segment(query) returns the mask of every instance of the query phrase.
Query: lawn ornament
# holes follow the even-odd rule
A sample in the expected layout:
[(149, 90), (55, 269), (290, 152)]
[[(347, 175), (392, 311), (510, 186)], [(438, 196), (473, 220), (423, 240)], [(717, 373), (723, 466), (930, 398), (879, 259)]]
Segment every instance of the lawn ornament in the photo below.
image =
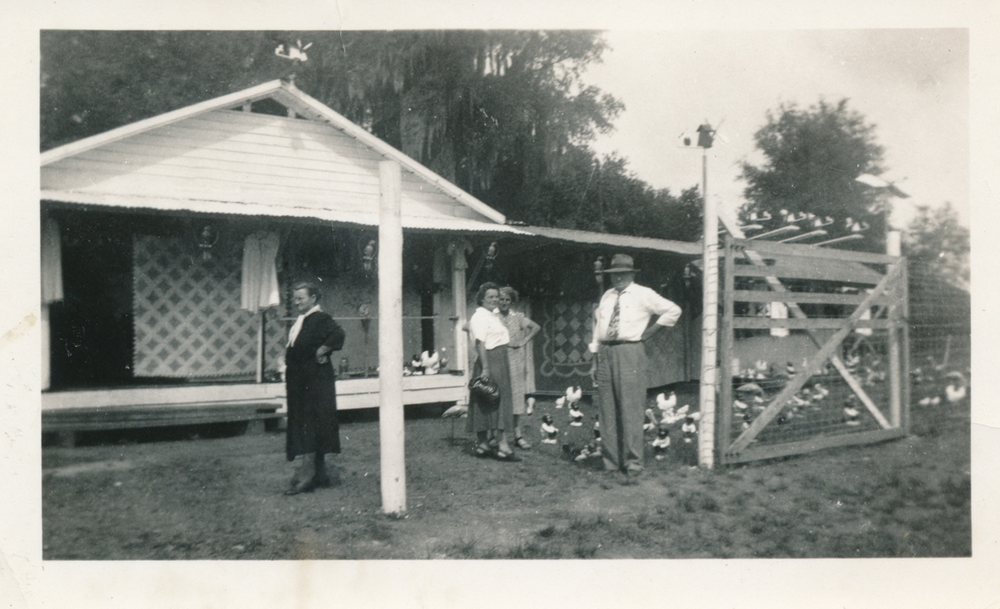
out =
[(676, 407), (677, 401), (677, 397), (674, 391), (671, 391), (668, 398), (664, 393), (657, 394), (656, 401), (657, 406), (662, 412)]
[(568, 413), (571, 420), (570, 425), (575, 427), (579, 427), (583, 425), (584, 413), (578, 409), (577, 405), (574, 403), (569, 406)]
[(560, 409), (565, 405), (566, 400), (565, 396), (561, 396), (555, 400), (555, 408)]
[(850, 426), (856, 426), (860, 425), (860, 412), (857, 406), (855, 396), (850, 396), (845, 402), (843, 411), (845, 423)]
[(441, 418), (451, 421), (451, 442), (454, 442), (455, 434), (455, 425), (457, 420), (468, 416), (468, 405), (464, 404), (457, 404), (447, 409), (443, 414)]
[(599, 416), (595, 415), (594, 417), (595, 421), (593, 426), (593, 430), (595, 442), (601, 442), (601, 436)]
[(556, 444), (559, 431), (559, 429), (554, 426), (551, 415), (545, 414), (542, 418), (541, 431), (543, 439), (542, 438), (542, 443), (551, 444)]
[(440, 357), (437, 351), (432, 352), (425, 351), (421, 354), (421, 358), (420, 362), (424, 372), (424, 374), (430, 375), (437, 374), (440, 368)]
[(423, 374), (423, 368), (421, 356), (414, 354), (410, 362), (410, 368), (412, 374)]
[(941, 402), (941, 397), (938, 395), (929, 395), (919, 400), (918, 403), (921, 406), (938, 406)]
[(567, 405), (572, 405), (578, 402), (582, 399), (582, 389), (579, 385), (574, 387), (567, 387), (566, 394), (566, 401)]
[(684, 420), (681, 430), (683, 435), (682, 438), (685, 443), (691, 443), (693, 442), (698, 431), (696, 423), (700, 419), (701, 412), (687, 415)]
[(954, 371), (946, 374), (947, 383), (944, 390), (946, 401), (950, 404), (955, 404), (965, 400), (968, 394), (967, 383), (964, 376), (960, 372)]
[(526, 414), (530, 416), (533, 412), (536, 401), (534, 397), (528, 397), (527, 399)]
[(660, 460), (664, 459), (671, 441), (669, 434), (669, 429), (665, 426), (660, 426), (657, 433), (657, 438), (652, 441), (652, 445), (655, 459)]
[(643, 427), (644, 432), (651, 431), (657, 428), (659, 424), (655, 415), (651, 408), (647, 408), (645, 411), (645, 418), (644, 422)]

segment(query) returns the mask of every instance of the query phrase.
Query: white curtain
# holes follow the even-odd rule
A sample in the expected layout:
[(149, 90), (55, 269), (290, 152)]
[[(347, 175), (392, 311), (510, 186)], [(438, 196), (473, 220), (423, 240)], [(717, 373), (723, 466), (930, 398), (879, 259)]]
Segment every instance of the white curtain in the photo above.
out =
[(278, 235), (271, 232), (260, 231), (247, 237), (244, 244), (241, 291), (241, 308), (256, 313), (260, 310), (280, 304), (280, 291), (277, 277), (276, 258), (280, 244)]
[(59, 225), (57, 221), (47, 216), (43, 219), (41, 241), (41, 292), (42, 304), (46, 305), (63, 300), (63, 286), (61, 262), (61, 245)]

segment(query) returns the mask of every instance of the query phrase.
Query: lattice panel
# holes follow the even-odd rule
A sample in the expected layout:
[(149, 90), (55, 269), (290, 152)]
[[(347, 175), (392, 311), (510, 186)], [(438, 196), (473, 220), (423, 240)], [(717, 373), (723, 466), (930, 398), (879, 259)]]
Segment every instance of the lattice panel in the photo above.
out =
[[(240, 308), (240, 285), (241, 261), (217, 256), (205, 259), (183, 239), (136, 235), (134, 247), (134, 372), (135, 376), (203, 377), (256, 375), (256, 362), (258, 317)], [(285, 331), (273, 310), (268, 313), (266, 356), (272, 362), (283, 353)]]
[(594, 304), (569, 301), (544, 302), (543, 326), (541, 334), (543, 358), (539, 371), (542, 376), (564, 378), (582, 375), (586, 375), (590, 368), (591, 355), (587, 346), (590, 339)]

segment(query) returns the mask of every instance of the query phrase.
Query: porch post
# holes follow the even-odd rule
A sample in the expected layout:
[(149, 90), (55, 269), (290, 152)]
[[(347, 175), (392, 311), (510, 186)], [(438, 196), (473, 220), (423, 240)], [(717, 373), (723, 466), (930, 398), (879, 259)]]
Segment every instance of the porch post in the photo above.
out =
[(460, 366), (464, 373), (462, 378), (468, 383), (470, 373), (468, 345), (469, 339), (462, 327), (467, 320), (467, 311), (466, 264), (465, 253), (460, 244), (456, 243), (452, 249), (452, 290), (456, 320), (454, 324), (455, 351), (454, 356), (455, 366)]
[(402, 262), (403, 240), (400, 205), (401, 195), (401, 166), (394, 161), (381, 161), (379, 165), (380, 187), (379, 247), (378, 254), (379, 315), (378, 319), (380, 408), (379, 417), (382, 504), (384, 512), (395, 514), (406, 510), (403, 392), (402, 385), (403, 362), (402, 307)]

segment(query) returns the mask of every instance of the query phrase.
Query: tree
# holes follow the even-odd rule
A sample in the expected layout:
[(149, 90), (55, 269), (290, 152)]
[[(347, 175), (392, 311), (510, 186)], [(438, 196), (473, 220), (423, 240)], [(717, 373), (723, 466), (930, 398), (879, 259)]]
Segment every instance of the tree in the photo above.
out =
[(953, 285), (968, 290), (970, 283), (969, 255), (970, 251), (970, 234), (969, 229), (960, 225), (958, 214), (947, 201), (943, 206), (935, 208), (923, 205), (917, 207), (917, 216), (912, 220), (904, 234), (903, 245), (903, 253), (908, 259), (910, 264), (917, 272), (928, 275), (932, 275)]
[[(41, 37), (41, 138), (42, 150), (277, 78), (295, 81), (296, 86), (511, 218), (529, 223), (667, 238), (695, 239), (701, 204), (694, 189), (675, 199), (668, 191), (656, 191), (627, 171), (625, 158), (598, 159), (587, 145), (597, 133), (607, 132), (624, 106), (617, 99), (582, 81), (585, 67), (599, 60), (606, 47), (599, 33), (580, 31), (215, 32), (44, 31)], [(277, 45), (294, 45), (310, 43), (307, 61), (296, 66), (274, 54)], [(284, 112), (278, 106), (254, 110)]]
[(750, 221), (752, 212), (768, 213), (775, 222), (781, 221), (783, 211), (797, 215), (812, 214), (819, 218), (830, 217), (836, 221), (824, 228), (832, 238), (852, 231), (863, 231), (865, 238), (856, 242), (856, 248), (883, 252), (888, 202), (885, 195), (854, 181), (862, 173), (877, 175), (882, 173), (882, 148), (876, 142), (874, 125), (868, 124), (860, 114), (848, 108), (848, 100), (844, 99), (833, 105), (823, 101), (805, 110), (793, 104), (782, 104), (777, 112), (768, 112), (766, 125), (755, 133), (756, 146), (766, 160), (759, 166), (744, 161), (741, 176), (747, 183), (744, 195), (747, 201), (740, 211), (741, 221)]

